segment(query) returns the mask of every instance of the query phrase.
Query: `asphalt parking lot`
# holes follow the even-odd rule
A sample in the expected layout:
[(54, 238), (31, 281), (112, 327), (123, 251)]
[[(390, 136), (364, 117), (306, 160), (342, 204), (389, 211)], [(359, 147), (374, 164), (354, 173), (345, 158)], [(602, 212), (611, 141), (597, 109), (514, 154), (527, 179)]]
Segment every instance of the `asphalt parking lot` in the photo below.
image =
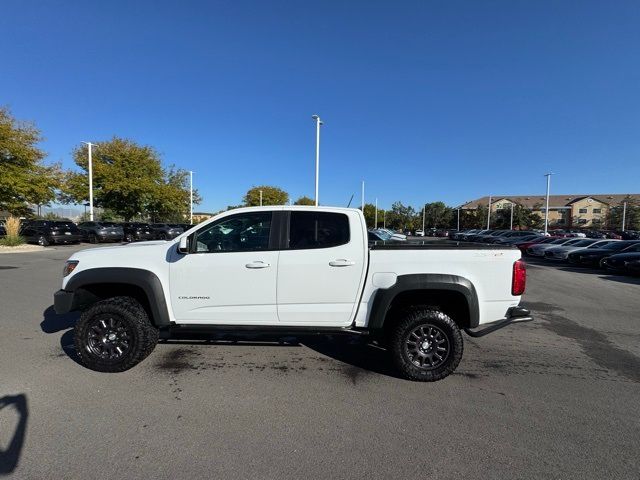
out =
[(40, 252), (0, 255), (0, 441), (0, 473), (23, 479), (64, 478), (223, 478), (227, 479), (346, 478), (594, 478), (638, 479), (640, 475), (640, 279), (531, 262), (525, 302), (537, 317), (535, 322), (513, 326), (483, 338), (465, 338), (465, 354), (457, 373), (432, 385), (398, 379), (387, 364), (384, 352), (350, 338), (279, 339), (232, 341), (224, 339), (170, 341), (159, 345), (147, 360), (121, 375), (89, 372), (75, 361), (72, 343), (73, 316), (58, 317), (52, 313), (52, 294), (59, 288), (63, 261), (81, 246), (49, 248)]

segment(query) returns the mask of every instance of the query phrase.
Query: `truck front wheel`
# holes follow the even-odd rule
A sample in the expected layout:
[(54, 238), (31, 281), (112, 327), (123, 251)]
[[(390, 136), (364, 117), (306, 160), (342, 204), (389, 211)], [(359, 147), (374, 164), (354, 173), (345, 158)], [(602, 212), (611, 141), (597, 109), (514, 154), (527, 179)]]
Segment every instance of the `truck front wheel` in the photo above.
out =
[(455, 371), (462, 357), (463, 351), (463, 341), (460, 329), (451, 318), (439, 310), (426, 308), (409, 310), (397, 323), (392, 333), (390, 349), (397, 368), (405, 378), (417, 381), (436, 381), (446, 377)]
[(83, 365), (90, 369), (102, 372), (121, 372), (129, 369), (141, 361), (149, 355), (157, 343), (159, 334), (158, 329), (152, 325), (146, 312), (140, 303), (136, 299), (129, 297), (115, 297), (95, 303), (81, 315), (75, 329), (74, 343)]

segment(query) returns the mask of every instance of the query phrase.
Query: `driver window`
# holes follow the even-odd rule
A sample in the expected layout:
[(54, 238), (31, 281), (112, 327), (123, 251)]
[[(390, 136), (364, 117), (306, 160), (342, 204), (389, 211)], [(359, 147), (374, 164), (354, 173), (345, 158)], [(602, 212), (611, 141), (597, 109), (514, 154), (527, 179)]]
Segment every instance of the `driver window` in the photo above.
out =
[(269, 246), (269, 240), (272, 216), (272, 212), (257, 212), (253, 213), (244, 213), (227, 217), (208, 226), (196, 234), (196, 253), (227, 252), (254, 251), (267, 250)]

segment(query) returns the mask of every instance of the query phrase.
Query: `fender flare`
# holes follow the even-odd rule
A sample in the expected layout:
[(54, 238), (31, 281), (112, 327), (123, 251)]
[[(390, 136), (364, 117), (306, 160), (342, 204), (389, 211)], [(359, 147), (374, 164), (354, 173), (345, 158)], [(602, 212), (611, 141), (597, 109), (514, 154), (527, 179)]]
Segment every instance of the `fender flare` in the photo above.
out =
[(78, 291), (89, 286), (99, 284), (131, 285), (141, 288), (146, 295), (152, 316), (153, 323), (158, 327), (169, 326), (171, 322), (162, 284), (159, 278), (153, 272), (142, 269), (122, 267), (99, 267), (81, 271), (72, 276), (65, 286), (64, 291), (75, 294), (69, 310), (76, 310), (87, 303), (87, 296)]
[(377, 290), (372, 305), (367, 329), (374, 331), (382, 329), (387, 314), (394, 299), (403, 292), (421, 290), (426, 291), (443, 290), (452, 291), (460, 293), (465, 297), (469, 314), (469, 328), (477, 327), (479, 323), (479, 305), (476, 291), (471, 281), (461, 276), (444, 274), (410, 274), (397, 276), (397, 282), (390, 288)]

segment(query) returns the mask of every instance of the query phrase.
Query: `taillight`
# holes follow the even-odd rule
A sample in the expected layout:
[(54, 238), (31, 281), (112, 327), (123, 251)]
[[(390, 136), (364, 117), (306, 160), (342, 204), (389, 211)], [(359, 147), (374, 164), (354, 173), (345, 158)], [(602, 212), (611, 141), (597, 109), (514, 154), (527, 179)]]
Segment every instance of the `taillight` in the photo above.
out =
[(526, 263), (520, 259), (513, 263), (512, 282), (512, 286), (511, 293), (515, 296), (519, 296), (523, 294), (525, 290), (526, 284)]

